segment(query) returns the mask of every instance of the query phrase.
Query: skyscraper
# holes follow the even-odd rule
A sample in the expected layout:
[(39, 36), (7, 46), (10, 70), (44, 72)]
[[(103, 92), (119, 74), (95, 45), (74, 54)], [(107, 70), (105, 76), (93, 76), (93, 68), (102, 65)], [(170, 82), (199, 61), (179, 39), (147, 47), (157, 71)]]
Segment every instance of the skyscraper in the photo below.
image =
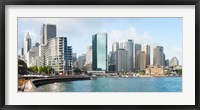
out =
[(163, 50), (164, 50), (162, 46), (157, 46), (154, 48), (153, 55), (153, 65), (156, 66), (164, 66), (163, 57)]
[(172, 67), (180, 65), (179, 64), (179, 62), (177, 58), (175, 57), (173, 57), (170, 61), (170, 62), (169, 66)]
[[(68, 51), (63, 53), (66, 54), (67, 53), (67, 60), (64, 62), (68, 64), (64, 64), (66, 65), (66, 70), (68, 75), (72, 75), (73, 74), (72, 65), (72, 46), (67, 46), (67, 50)], [(66, 51), (66, 49), (63, 50)], [(66, 40), (65, 41), (66, 43)], [(65, 47), (64, 46), (64, 48), (65, 48)]]
[(88, 71), (92, 71), (92, 46), (88, 46), (87, 48), (86, 57), (86, 62), (85, 63), (87, 72)]
[(165, 63), (165, 53), (163, 53), (163, 66), (165, 67), (166, 66)]
[(103, 70), (107, 71), (107, 33), (98, 33), (92, 36), (92, 66), (93, 70)]
[(72, 53), (72, 63), (73, 63), (77, 61), (77, 57), (76, 53)]
[(21, 48), (21, 54), (23, 57), (24, 53), (24, 48)]
[(115, 64), (116, 62), (116, 51), (112, 52), (114, 51), (110, 51), (108, 57), (108, 63), (111, 64)]
[(124, 48), (127, 52), (127, 71), (133, 71), (133, 69), (134, 65), (133, 64), (134, 60), (133, 57), (134, 59), (133, 52), (134, 48), (133, 50), (134, 45), (133, 41), (129, 39), (129, 40), (124, 42), (123, 45)]
[(65, 73), (63, 74), (68, 75), (72, 74), (72, 69), (71, 65), (72, 61), (72, 50), (71, 46), (68, 46), (67, 43), (67, 37), (53, 37), (55, 38), (51, 38), (47, 41), (49, 42), (45, 45), (45, 65), (49, 65), (50, 66), (58, 73)]
[(82, 55), (78, 57), (78, 68), (84, 70), (86, 61), (86, 54), (82, 54)]
[(145, 66), (146, 69), (150, 64), (150, 46), (146, 44), (147, 45), (144, 45), (145, 59), (146, 68)]
[(50, 24), (43, 24), (41, 28), (40, 35), (40, 44), (45, 44), (46, 45), (48, 41), (48, 39), (56, 37), (56, 25)]
[(27, 59), (27, 54), (30, 50), (32, 45), (32, 41), (29, 33), (29, 31), (24, 38), (24, 59), (27, 64), (28, 57)]
[(92, 64), (92, 46), (88, 46), (87, 48), (86, 57), (86, 66), (88, 64)]
[(39, 47), (32, 47), (29, 51), (29, 53), (28, 51), (26, 57), (27, 61), (27, 65), (28, 67), (33, 66), (38, 66), (39, 64)]
[(72, 65), (73, 69), (79, 68), (78, 67), (77, 54), (76, 53), (72, 53)]
[(127, 62), (127, 55), (128, 55), (126, 50), (121, 48), (117, 50), (116, 53), (116, 69), (118, 72), (127, 71), (127, 65), (128, 67)]
[(116, 51), (110, 51), (108, 57), (108, 70), (111, 71), (115, 71), (116, 69), (115, 70), (116, 64)]
[(119, 49), (119, 43), (118, 42), (114, 42), (112, 45), (112, 52), (118, 51), (116, 50)]
[(24, 54), (25, 54), (31, 49), (32, 43), (31, 38), (29, 32), (28, 32), (24, 39)]
[(146, 63), (145, 58), (145, 52), (143, 51), (137, 51), (136, 56), (136, 61), (137, 59), (136, 63), (137, 61), (136, 66), (136, 70), (145, 70), (145, 65), (146, 67), (145, 61)]
[(40, 44), (39, 47), (39, 65), (41, 66), (45, 66), (45, 45), (44, 44)]
[(141, 47), (142, 49), (141, 44), (135, 43), (135, 56), (134, 54), (135, 58), (134, 63), (135, 63), (134, 67), (136, 70), (137, 58), (136, 57), (137, 51), (141, 51)]
[(165, 61), (165, 66), (169, 67), (169, 59), (168, 59), (166, 60)]

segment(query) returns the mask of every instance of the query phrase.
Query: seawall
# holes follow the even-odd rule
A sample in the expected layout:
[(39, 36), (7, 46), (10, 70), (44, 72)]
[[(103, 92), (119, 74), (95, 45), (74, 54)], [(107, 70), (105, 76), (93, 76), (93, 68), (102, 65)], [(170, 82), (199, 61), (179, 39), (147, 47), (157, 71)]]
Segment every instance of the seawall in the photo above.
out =
[(85, 80), (90, 80), (90, 77), (84, 76), (61, 76), (57, 77), (52, 77), (46, 78), (32, 79), (30, 80), (26, 83), (24, 92), (38, 92), (40, 91), (36, 88), (42, 85), (48, 84), (56, 82), (63, 82), (70, 81)]

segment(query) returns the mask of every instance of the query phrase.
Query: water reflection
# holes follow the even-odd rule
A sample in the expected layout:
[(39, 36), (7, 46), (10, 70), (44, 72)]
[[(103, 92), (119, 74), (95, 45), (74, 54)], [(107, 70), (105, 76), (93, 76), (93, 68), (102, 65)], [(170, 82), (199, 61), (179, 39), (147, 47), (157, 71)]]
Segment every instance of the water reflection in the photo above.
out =
[(112, 78), (98, 78), (90, 80), (76, 81), (63, 82), (55, 83), (44, 85), (39, 87), (39, 90), (49, 92), (182, 92), (182, 78), (180, 77), (170, 77), (150, 78), (114, 78), (110, 77)]

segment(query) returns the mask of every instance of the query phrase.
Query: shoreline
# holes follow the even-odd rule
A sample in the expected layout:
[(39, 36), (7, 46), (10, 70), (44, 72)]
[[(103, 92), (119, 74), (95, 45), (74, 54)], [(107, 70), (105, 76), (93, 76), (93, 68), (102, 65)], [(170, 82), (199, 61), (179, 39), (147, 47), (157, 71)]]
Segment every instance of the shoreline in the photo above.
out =
[(63, 82), (70, 81), (85, 80), (90, 80), (90, 77), (84, 76), (57, 76), (55, 77), (42, 78), (34, 79), (30, 79), (26, 81), (28, 82), (25, 82), (24, 87), (24, 92), (38, 92), (40, 91), (36, 88), (42, 85), (48, 84), (56, 82)]
[[(87, 76), (58, 76), (56, 77), (41, 78), (35, 79), (31, 79), (27, 80), (27, 81), (24, 86), (24, 91), (17, 91), (20, 92), (41, 92), (38, 89), (38, 87), (42, 85), (49, 84), (57, 82), (62, 82), (73, 81), (86, 80), (90, 80), (94, 78)], [(113, 78), (155, 78), (170, 77), (168, 78), (173, 77), (183, 77), (181, 76), (172, 76), (162, 75), (158, 76), (146, 75), (141, 75), (137, 76), (132, 76), (126, 77), (122, 77), (110, 76)], [(101, 76), (99, 77), (99, 76), (95, 78), (101, 78)], [(106, 76), (105, 78), (107, 78)], [(110, 78), (109, 76), (108, 78)]]

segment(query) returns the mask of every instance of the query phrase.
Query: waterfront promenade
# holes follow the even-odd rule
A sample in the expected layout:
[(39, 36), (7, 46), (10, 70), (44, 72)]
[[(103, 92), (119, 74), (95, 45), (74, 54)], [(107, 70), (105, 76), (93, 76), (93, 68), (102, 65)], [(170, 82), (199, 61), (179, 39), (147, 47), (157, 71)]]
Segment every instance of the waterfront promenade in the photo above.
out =
[[(34, 76), (30, 77), (35, 79), (30, 79), (25, 82), (24, 87), (24, 92), (38, 92), (40, 91), (36, 88), (39, 86), (46, 84), (57, 82), (64, 82), (69, 81), (84, 80), (90, 80), (90, 77), (81, 75), (77, 75), (79, 76), (58, 76), (42, 77), (32, 77)], [(31, 78), (29, 77), (23, 77), (25, 76), (21, 77), (22, 78)]]

